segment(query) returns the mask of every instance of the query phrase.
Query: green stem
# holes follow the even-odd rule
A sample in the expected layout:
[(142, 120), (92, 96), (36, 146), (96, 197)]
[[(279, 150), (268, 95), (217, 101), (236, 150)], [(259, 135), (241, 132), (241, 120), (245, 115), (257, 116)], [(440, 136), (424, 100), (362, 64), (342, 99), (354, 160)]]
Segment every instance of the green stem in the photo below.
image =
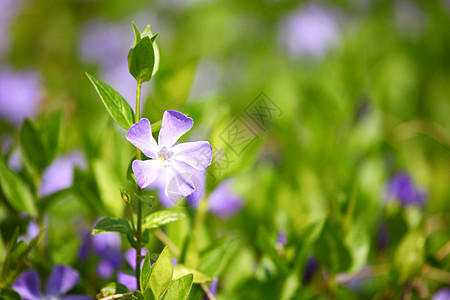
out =
[[(142, 240), (142, 204), (140, 199), (138, 197), (137, 208), (137, 227), (136, 238), (137, 242), (136, 255), (136, 267), (135, 272), (137, 284), (137, 289), (140, 290), (140, 268), (141, 262), (142, 256), (141, 258)], [(135, 122), (137, 123), (140, 119), (140, 105), (141, 83), (139, 82), (137, 83), (136, 98), (136, 118)], [(140, 150), (136, 147), (136, 156), (139, 161), (141, 158), (141, 154)], [(137, 193), (140, 194), (142, 190), (138, 187)]]

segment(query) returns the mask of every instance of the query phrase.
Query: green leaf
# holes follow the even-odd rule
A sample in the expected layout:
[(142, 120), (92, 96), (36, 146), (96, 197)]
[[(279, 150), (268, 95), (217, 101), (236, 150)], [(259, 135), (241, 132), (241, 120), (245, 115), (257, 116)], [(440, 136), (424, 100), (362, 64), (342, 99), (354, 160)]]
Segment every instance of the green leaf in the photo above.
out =
[(287, 275), (288, 271), (289, 271), (288, 267), (278, 254), (275, 249), (275, 245), (272, 238), (271, 237), (267, 231), (262, 227), (261, 227), (258, 232), (258, 236), (257, 236), (260, 247), (263, 251), (269, 255), (272, 261), (277, 267), (280, 273)]
[[(153, 35), (152, 29), (150, 24), (149, 24), (142, 30), (140, 34), (141, 38), (148, 36), (152, 42), (154, 50), (154, 57), (155, 57), (154, 61), (155, 61), (153, 69), (152, 76), (154, 76), (157, 72), (159, 68), (160, 58), (159, 49), (156, 42), (155, 43), (156, 38), (158, 35), (158, 33), (154, 34)], [(153, 130), (153, 125), (152, 128)]]
[(41, 132), (44, 143), (45, 148), (48, 155), (48, 160), (50, 161), (54, 159), (58, 151), (58, 147), (60, 142), (61, 135), (62, 113), (63, 112), (59, 111), (54, 113), (46, 118), (44, 124), (42, 125)]
[(147, 287), (151, 289), (155, 299), (160, 299), (164, 293), (170, 283), (172, 279), (173, 273), (173, 267), (169, 248), (166, 246), (160, 255), (158, 259), (152, 267), (152, 271), (148, 282)]
[[(99, 294), (97, 295), (97, 299), (108, 297), (113, 295), (127, 293), (131, 291), (128, 288), (122, 284), (115, 282), (113, 282), (108, 284), (101, 289)], [(120, 298), (122, 299), (131, 299), (131, 295), (128, 296), (124, 297)]]
[(209, 276), (197, 270), (193, 269), (181, 264), (180, 264), (176, 266), (175, 265), (172, 279), (175, 280), (184, 276), (187, 274), (193, 274), (193, 282), (196, 283), (203, 283), (207, 282), (212, 281), (212, 277)]
[(145, 217), (142, 227), (148, 229), (152, 229), (161, 227), (161, 226), (178, 220), (185, 217), (186, 215), (182, 212), (175, 211), (169, 210), (163, 210), (152, 213), (146, 217)]
[(150, 256), (148, 251), (146, 254), (140, 275), (140, 280), (141, 290), (144, 291), (149, 287), (149, 283), (151, 272), (152, 274), (152, 269), (150, 263)]
[(5, 288), (1, 289), (0, 299), (3, 300), (22, 300), (21, 296), (15, 291), (9, 288)]
[(419, 273), (423, 265), (425, 258), (425, 235), (422, 230), (418, 229), (418, 230), (411, 231), (402, 239), (395, 252), (394, 257), (394, 265), (400, 274), (400, 281), (404, 282), (404, 281), (413, 276), (417, 273)]
[(116, 123), (123, 128), (127, 130), (134, 124), (134, 114), (132, 109), (123, 97), (116, 91), (111, 87), (88, 73), (85, 73), (94, 86), (97, 92), (111, 116)]
[(220, 243), (215, 244), (214, 247), (208, 250), (203, 254), (201, 255), (200, 262), (198, 270), (213, 277), (217, 277), (221, 272), (233, 254), (237, 241), (235, 238), (230, 240), (226, 240)]
[(22, 151), (25, 157), (30, 164), (34, 166), (39, 173), (43, 171), (47, 165), (47, 159), (46, 150), (40, 134), (33, 123), (29, 119), (25, 119), (23, 123), (22, 128), (20, 134), (20, 139), (22, 147)]
[(143, 194), (144, 193), (140, 194), (135, 193), (134, 196), (136, 200), (136, 201), (140, 201), (145, 204), (149, 207), (152, 207), (155, 200), (155, 197), (151, 195)]
[(99, 221), (95, 227), (92, 231), (93, 236), (94, 235), (109, 232), (115, 232), (124, 233), (126, 234), (132, 231), (129, 223), (127, 220), (119, 218), (111, 218), (107, 217)]
[(136, 43), (140, 41), (141, 37), (139, 31), (133, 21), (132, 24), (133, 30), (135, 37), (135, 41), (133, 45), (133, 48), (136, 44)]
[(188, 298), (193, 282), (193, 277), (195, 277), (191, 274), (188, 274), (170, 283), (166, 293), (164, 295), (162, 299), (163, 300), (185, 300)]
[(151, 125), (152, 132), (156, 132), (160, 130), (162, 122), (161, 120), (159, 121), (158, 121), (152, 124)]
[(333, 274), (340, 272), (344, 272), (348, 270), (351, 265), (352, 261), (350, 253), (348, 249), (344, 243), (343, 238), (338, 233), (335, 227), (331, 225), (329, 220), (326, 220), (322, 228), (322, 230), (314, 245), (316, 257), (318, 261), (326, 267)]
[(37, 215), (36, 214), (35, 200), (27, 184), (23, 181), (21, 177), (9, 169), (4, 162), (0, 158), (0, 186), (2, 193), (8, 201), (18, 212), (25, 211), (29, 212), (33, 216)]
[(138, 83), (148, 82), (152, 77), (155, 60), (155, 56), (154, 51), (153, 44), (149, 37), (146, 36), (139, 41), (130, 51), (128, 55), (128, 61), (129, 71), (131, 75), (135, 78)]

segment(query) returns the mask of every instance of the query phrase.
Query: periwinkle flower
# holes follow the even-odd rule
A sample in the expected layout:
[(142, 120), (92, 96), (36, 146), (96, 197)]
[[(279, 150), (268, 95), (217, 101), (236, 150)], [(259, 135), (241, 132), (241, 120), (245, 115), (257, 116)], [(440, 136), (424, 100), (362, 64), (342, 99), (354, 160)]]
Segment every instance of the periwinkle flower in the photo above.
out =
[(280, 230), (277, 237), (277, 245), (280, 245), (281, 247), (285, 247), (287, 242), (287, 236), (285, 231), (284, 230)]
[(119, 233), (108, 232), (108, 233), (97, 234), (92, 236), (92, 244), (93, 248), (101, 260), (97, 266), (96, 270), (99, 277), (104, 278), (110, 278), (118, 268), (122, 265), (121, 247), (121, 237)]
[(304, 284), (310, 282), (313, 277), (315, 273), (320, 267), (320, 266), (316, 259), (312, 256), (310, 256), (307, 261), (303, 274), (302, 281)]
[(19, 241), (24, 241), (27, 243), (31, 242), (30, 241), (38, 236), (40, 232), (39, 226), (37, 222), (30, 220), (28, 225), (27, 227), (26, 234), (24, 235), (19, 236)]
[[(131, 290), (136, 292), (137, 288), (136, 276), (121, 272), (117, 272), (117, 281), (122, 284), (126, 286), (126, 287)], [(130, 267), (133, 271), (136, 270), (136, 253), (137, 253), (136, 249), (132, 248), (127, 251), (126, 251), (124, 255), (127, 262)], [(147, 252), (147, 249), (143, 248), (141, 250), (141, 256), (145, 256)], [(141, 268), (142, 268), (143, 260), (142, 260), (141, 264)]]
[(339, 25), (337, 20), (336, 13), (317, 4), (311, 3), (289, 15), (286, 20), (282, 22), (280, 29), (280, 36), (288, 51), (291, 56), (313, 56), (318, 57), (323, 55), (332, 45), (336, 43), (339, 37), (340, 33)]
[(54, 300), (87, 300), (93, 298), (83, 295), (66, 295), (68, 291), (72, 289), (78, 282), (80, 278), (78, 271), (68, 266), (57, 265), (53, 269), (46, 283), (45, 290), (45, 295), (41, 290), (41, 285), (38, 273), (34, 270), (28, 270), (21, 274), (12, 287), (15, 291), (19, 293), (23, 300), (39, 300), (43, 299)]
[(441, 289), (432, 296), (432, 300), (449, 300), (450, 298), (450, 289), (447, 287)]
[(140, 188), (145, 188), (155, 183), (157, 179), (164, 182), (166, 196), (171, 199), (180, 196), (186, 197), (192, 194), (196, 191), (198, 184), (192, 174), (199, 170), (203, 170), (211, 164), (212, 156), (212, 148), (208, 141), (204, 141), (190, 142), (175, 144), (179, 138), (191, 129), (193, 125), (193, 120), (181, 113), (176, 111), (166, 111), (163, 116), (161, 128), (158, 139), (158, 143), (153, 139), (150, 121), (144, 118), (129, 128), (126, 139), (143, 152), (151, 160), (135, 160), (132, 164), (132, 168), (136, 178), (137, 183)]
[(86, 167), (86, 161), (85, 157), (80, 151), (74, 151), (69, 154), (64, 156), (59, 157), (49, 166), (44, 170), (39, 188), (39, 196), (44, 197), (59, 191), (70, 187), (73, 185), (74, 177), (74, 169), (77, 167), (82, 169)]
[(233, 191), (232, 186), (232, 179), (227, 179), (220, 183), (218, 187), (209, 195), (208, 202), (208, 210), (223, 219), (227, 219), (242, 209), (243, 203), (242, 198), (238, 194)]
[[(217, 293), (219, 281), (217, 277), (214, 277), (209, 286), (209, 290), (213, 296), (217, 296)], [(210, 298), (204, 295), (203, 300), (207, 300)]]
[(36, 115), (39, 103), (41, 99), (40, 95), (41, 87), (40, 76), (33, 70), (18, 71), (7, 68), (2, 68), (0, 71), (0, 117), (6, 120), (14, 125), (19, 126), (26, 117), (32, 118)]
[(420, 190), (413, 182), (411, 178), (408, 174), (404, 173), (399, 173), (390, 179), (386, 186), (386, 194), (388, 199), (397, 199), (403, 205), (415, 205), (422, 206), (425, 204), (427, 196), (424, 191)]

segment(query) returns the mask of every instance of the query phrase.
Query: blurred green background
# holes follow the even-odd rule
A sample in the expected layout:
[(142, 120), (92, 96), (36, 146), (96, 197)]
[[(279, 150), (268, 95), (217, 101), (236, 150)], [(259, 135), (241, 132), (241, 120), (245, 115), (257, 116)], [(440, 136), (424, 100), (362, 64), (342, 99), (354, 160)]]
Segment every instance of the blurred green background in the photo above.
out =
[[(143, 116), (154, 122), (161, 120), (163, 112), (170, 109), (182, 111), (195, 119), (194, 128), (186, 139), (207, 139), (213, 145), (215, 157), (207, 176), (208, 191), (213, 190), (224, 178), (231, 178), (244, 201), (243, 210), (225, 221), (207, 214), (197, 247), (204, 250), (220, 237), (228, 234), (238, 238), (238, 245), (219, 280), (219, 299), (314, 299), (318, 297), (346, 299), (400, 299), (410, 283), (413, 298), (426, 299), (442, 286), (450, 285), (450, 258), (437, 259), (436, 254), (450, 239), (450, 3), (444, 0), (408, 1), (353, 0), (307, 1), (268, 0), (256, 1), (172, 0), (168, 1), (74, 0), (0, 0), (1, 31), (0, 134), (4, 161), (11, 161), (12, 154), (18, 147), (23, 112), (41, 125), (53, 112), (62, 111), (63, 127), (57, 154), (66, 154), (76, 149), (86, 156), (87, 168), (75, 172), (75, 191), (48, 207), (50, 263), (75, 264), (81, 240), (77, 231), (88, 228), (100, 216), (122, 214), (124, 205), (118, 191), (126, 182), (125, 174), (134, 149), (125, 139), (125, 131), (113, 124), (84, 73), (88, 71), (118, 90), (133, 108), (136, 84), (127, 69), (127, 53), (134, 40), (131, 21), (141, 30), (148, 24), (159, 34), (157, 41), (161, 57), (159, 71), (149, 84), (144, 85)], [(406, 172), (427, 196), (423, 207), (386, 201), (386, 184), (395, 174)], [(387, 265), (390, 270), (353, 289), (345, 285), (334, 286), (335, 273), (354, 273), (368, 265)], [(317, 273), (313, 283), (300, 283), (308, 255), (317, 257), (327, 274)], [(19, 215), (10, 215), (2, 204), (0, 215), (4, 243), (12, 234), (12, 223), (26, 225)], [(331, 240), (308, 244), (316, 225), (326, 218), (330, 230)], [(166, 232), (180, 248), (189, 231), (183, 224), (167, 226)], [(236, 124), (247, 131), (243, 144), (227, 143), (228, 129)], [(391, 236), (387, 250), (380, 246), (379, 231), (383, 224), (390, 224)], [(281, 252), (268, 250), (276, 241), (279, 232), (286, 232), (288, 241)], [(416, 251), (404, 241), (418, 231), (424, 248)], [(90, 282), (86, 276), (80, 288), (94, 295), (103, 282)], [(425, 265), (443, 271), (438, 279), (425, 275)], [(154, 238), (149, 248), (162, 249)], [(253, 113), (255, 109), (264, 115), (264, 121)], [(20, 79), (25, 73), (35, 79)], [(260, 108), (261, 101), (269, 106)]]

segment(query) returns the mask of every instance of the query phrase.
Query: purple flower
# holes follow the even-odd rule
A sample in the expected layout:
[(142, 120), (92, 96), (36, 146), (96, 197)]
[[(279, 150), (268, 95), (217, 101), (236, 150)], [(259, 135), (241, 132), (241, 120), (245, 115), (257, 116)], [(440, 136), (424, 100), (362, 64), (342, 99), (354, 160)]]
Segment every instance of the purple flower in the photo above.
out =
[(30, 70), (22, 71), (16, 71), (8, 68), (0, 69), (0, 117), (17, 126), (21, 124), (25, 118), (29, 117), (30, 118), (35, 117), (41, 97), (40, 93), (41, 85), (39, 75), (35, 72)]
[(285, 247), (287, 242), (287, 238), (286, 233), (284, 230), (280, 230), (278, 234), (277, 240), (277, 244), (283, 247)]
[[(217, 277), (215, 277), (211, 282), (209, 289), (211, 293), (213, 296), (217, 296), (217, 292), (218, 286), (219, 281)], [(204, 295), (203, 300), (207, 300), (209, 299), (206, 295), (205, 297)]]
[(121, 237), (119, 233), (111, 233), (104, 233), (92, 236), (92, 245), (95, 251), (101, 260), (97, 266), (96, 270), (99, 277), (104, 278), (110, 278), (118, 268), (122, 265), (121, 246)]
[(304, 284), (310, 282), (313, 277), (315, 273), (320, 267), (320, 266), (316, 259), (312, 256), (310, 256), (307, 261), (303, 274), (302, 281)]
[(27, 243), (31, 242), (30, 241), (38, 236), (40, 232), (39, 226), (38, 226), (37, 222), (30, 220), (29, 225), (28, 223), (26, 234), (19, 237), (19, 241), (24, 241)]
[(74, 175), (74, 171), (75, 167), (82, 168), (86, 168), (86, 161), (85, 157), (80, 151), (74, 151), (68, 155), (57, 158), (51, 165), (44, 170), (41, 181), (39, 189), (39, 196), (44, 197), (59, 191), (70, 187), (73, 185)]
[(35, 270), (27, 270), (20, 276), (12, 286), (13, 289), (20, 294), (23, 300), (57, 299), (74, 300), (83, 300), (92, 299), (91, 297), (80, 295), (73, 295), (63, 296), (77, 284), (80, 278), (79, 273), (74, 269), (68, 266), (57, 265), (53, 269), (46, 283), (45, 290), (45, 294), (42, 293), (39, 275)]
[(326, 9), (320, 5), (311, 3), (288, 16), (286, 20), (282, 22), (280, 29), (280, 35), (282, 43), (286, 45), (288, 51), (291, 56), (322, 56), (332, 45), (336, 43), (339, 38), (339, 28), (336, 15), (333, 11)]
[(411, 178), (408, 174), (404, 173), (400, 173), (391, 178), (387, 184), (386, 189), (386, 194), (388, 199), (395, 199), (399, 200), (402, 205), (414, 205), (423, 206), (425, 203), (427, 197), (424, 191), (417, 188), (414, 184)]
[(450, 298), (450, 289), (446, 287), (441, 289), (432, 296), (432, 300), (449, 300)]
[(193, 120), (181, 113), (176, 111), (166, 111), (163, 116), (161, 128), (157, 143), (152, 135), (151, 125), (149, 120), (144, 118), (132, 126), (129, 130), (126, 137), (132, 144), (143, 152), (151, 160), (133, 160), (132, 167), (139, 187), (143, 188), (150, 187), (158, 179), (164, 181), (165, 190), (165, 194), (170, 200), (181, 196), (185, 197), (194, 193), (200, 187), (198, 182), (193, 175), (198, 170), (203, 170), (211, 164), (212, 156), (212, 148), (208, 141), (188, 142), (175, 145), (179, 138), (191, 129), (193, 125)]
[(209, 195), (208, 203), (209, 211), (221, 218), (224, 219), (228, 218), (235, 214), (242, 209), (243, 203), (242, 198), (232, 190), (232, 179), (227, 179), (220, 183), (218, 187)]
[[(129, 289), (133, 291), (137, 290), (137, 287), (136, 276), (121, 272), (117, 272), (117, 281), (122, 284), (126, 286)], [(130, 267), (133, 271), (136, 270), (136, 249), (132, 248), (127, 251), (126, 251), (124, 255), (126, 260)], [(145, 256), (147, 251), (144, 247), (141, 250), (141, 256)], [(142, 259), (141, 265), (140, 267), (142, 268), (143, 261)]]

